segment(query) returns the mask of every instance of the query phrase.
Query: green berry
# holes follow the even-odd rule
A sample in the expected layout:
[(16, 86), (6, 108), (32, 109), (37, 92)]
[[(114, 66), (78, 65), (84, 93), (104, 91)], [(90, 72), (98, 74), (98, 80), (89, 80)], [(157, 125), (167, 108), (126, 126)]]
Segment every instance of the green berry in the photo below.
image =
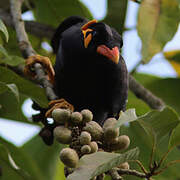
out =
[(81, 153), (84, 154), (89, 154), (91, 151), (91, 147), (88, 145), (83, 145), (81, 148)]
[(122, 169), (129, 169), (130, 167), (128, 162), (125, 162), (121, 164), (117, 167), (119, 168)]
[(102, 139), (103, 132), (102, 128), (99, 124), (94, 121), (91, 121), (85, 124), (87, 125), (84, 127), (83, 128), (84, 131), (86, 131), (90, 133), (93, 140), (98, 141)]
[(117, 137), (113, 143), (114, 144), (111, 144), (110, 148), (112, 149), (110, 150), (116, 151), (120, 150), (124, 150), (127, 149), (130, 143), (130, 141), (129, 137), (125, 135), (120, 135), (122, 136)]
[(54, 129), (53, 134), (54, 132), (54, 137), (55, 137), (57, 141), (63, 144), (69, 144), (71, 142), (72, 138), (71, 134), (71, 130), (70, 130), (67, 128), (63, 126), (58, 126)]
[(83, 122), (86, 123), (92, 121), (93, 117), (93, 115), (91, 111), (87, 109), (85, 109), (81, 111), (81, 113), (83, 117)]
[(86, 145), (90, 143), (91, 141), (91, 137), (90, 133), (86, 132), (87, 131), (82, 131), (80, 137), (80, 144), (82, 145)]
[(54, 109), (52, 112), (52, 117), (56, 123), (63, 124), (69, 120), (71, 114), (69, 110), (57, 108), (58, 109)]
[(81, 113), (77, 112), (73, 112), (71, 115), (71, 122), (75, 124), (80, 124), (82, 121), (82, 117)]
[(106, 119), (106, 120), (103, 125), (103, 129), (105, 130), (107, 128), (112, 127), (116, 125), (117, 121), (115, 118), (110, 118)]
[(98, 146), (96, 142), (95, 141), (91, 141), (93, 142), (90, 142), (89, 146), (91, 147), (91, 153), (94, 153), (98, 151)]
[(61, 150), (60, 154), (60, 158), (61, 160), (67, 167), (74, 168), (77, 166), (79, 159), (78, 155), (74, 149), (69, 148), (65, 148)]

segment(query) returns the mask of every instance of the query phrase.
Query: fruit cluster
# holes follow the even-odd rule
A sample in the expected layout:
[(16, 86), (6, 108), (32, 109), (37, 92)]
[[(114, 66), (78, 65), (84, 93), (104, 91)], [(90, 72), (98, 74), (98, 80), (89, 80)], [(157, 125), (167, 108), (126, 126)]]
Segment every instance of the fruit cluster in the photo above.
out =
[(52, 117), (56, 125), (56, 126), (53, 130), (53, 135), (58, 142), (62, 144), (69, 144), (69, 147), (61, 150), (60, 154), (60, 158), (67, 168), (74, 168), (78, 165), (79, 158), (86, 154), (94, 153), (98, 151), (104, 151), (109, 152), (123, 150), (127, 149), (130, 143), (129, 137), (125, 135), (119, 136), (119, 128), (115, 128), (117, 121), (115, 118), (108, 118), (102, 127), (97, 123), (93, 119), (93, 115), (91, 111), (87, 110), (83, 110), (80, 112), (72, 112), (72, 114), (69, 110), (63, 109), (55, 109), (52, 113)]

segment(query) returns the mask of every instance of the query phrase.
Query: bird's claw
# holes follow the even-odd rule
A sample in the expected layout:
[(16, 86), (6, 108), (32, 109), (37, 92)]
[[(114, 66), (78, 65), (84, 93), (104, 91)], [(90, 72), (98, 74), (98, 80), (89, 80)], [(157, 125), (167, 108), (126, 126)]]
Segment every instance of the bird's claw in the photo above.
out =
[(25, 66), (24, 71), (25, 74), (34, 78), (35, 78), (36, 75), (34, 71), (33, 70), (33, 66), (35, 63), (39, 63), (42, 64), (42, 65), (44, 68), (48, 76), (48, 80), (53, 84), (54, 83), (54, 79), (55, 73), (53, 67), (49, 58), (47, 57), (42, 56), (38, 55), (33, 55), (35, 56), (31, 56), (27, 58)]
[(67, 102), (65, 99), (61, 98), (61, 99), (50, 101), (49, 105), (50, 107), (50, 109), (46, 112), (45, 116), (47, 117), (51, 117), (51, 114), (54, 109), (60, 108), (65, 109), (69, 109), (72, 113), (74, 110), (74, 106)]

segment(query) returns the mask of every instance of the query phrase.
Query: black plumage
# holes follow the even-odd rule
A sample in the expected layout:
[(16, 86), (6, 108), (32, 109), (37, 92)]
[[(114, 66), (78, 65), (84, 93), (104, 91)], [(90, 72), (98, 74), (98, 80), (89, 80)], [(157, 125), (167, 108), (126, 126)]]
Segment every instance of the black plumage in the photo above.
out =
[(88, 109), (92, 111), (94, 116), (94, 120), (102, 125), (106, 118), (118, 115), (121, 110), (125, 111), (128, 89), (128, 78), (126, 65), (121, 55), (119, 57), (119, 61), (116, 63), (106, 56), (101, 53), (98, 53), (98, 47), (102, 46), (109, 48), (109, 52), (113, 51), (113, 48), (116, 47), (114, 51), (119, 51), (123, 44), (121, 36), (112, 28), (104, 23), (100, 22), (89, 23), (84, 29), (82, 28), (84, 24), (88, 23), (87, 19), (76, 16), (72, 16), (64, 20), (57, 29), (52, 40), (52, 47), (57, 56), (54, 68), (55, 72), (55, 91), (59, 98), (63, 98), (73, 105), (76, 111), (80, 111), (83, 109)]

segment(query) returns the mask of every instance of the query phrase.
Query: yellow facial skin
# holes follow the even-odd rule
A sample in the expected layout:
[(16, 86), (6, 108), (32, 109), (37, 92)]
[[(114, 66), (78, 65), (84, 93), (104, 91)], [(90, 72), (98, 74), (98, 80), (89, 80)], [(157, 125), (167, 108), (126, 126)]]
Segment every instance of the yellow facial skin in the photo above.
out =
[(92, 39), (92, 34), (91, 33), (87, 35), (89, 36), (86, 37), (86, 33), (88, 32), (92, 32), (94, 30), (90, 29), (85, 29), (87, 30), (82, 30), (82, 32), (84, 36), (84, 47), (87, 48), (89, 44)]
[(82, 32), (84, 36), (84, 44), (85, 48), (87, 48), (89, 44), (92, 39), (92, 34), (89, 34), (86, 38), (86, 33), (88, 32), (92, 32), (93, 30), (89, 28), (88, 27), (92, 24), (97, 23), (97, 20), (93, 20), (91, 21), (90, 21), (84, 25), (83, 25), (81, 29), (82, 29)]

